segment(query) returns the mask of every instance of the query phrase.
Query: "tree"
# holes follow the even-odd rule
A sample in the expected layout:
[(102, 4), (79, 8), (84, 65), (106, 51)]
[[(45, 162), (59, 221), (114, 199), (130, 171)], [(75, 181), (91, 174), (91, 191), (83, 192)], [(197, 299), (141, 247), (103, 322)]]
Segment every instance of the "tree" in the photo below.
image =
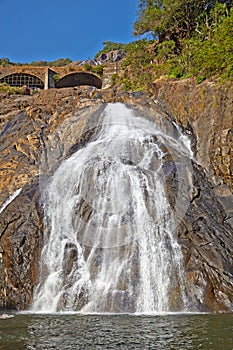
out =
[(165, 40), (173, 40), (179, 49), (182, 39), (187, 39), (191, 37), (195, 31), (202, 33), (201, 30), (204, 26), (208, 27), (211, 26), (211, 18), (210, 14), (216, 3), (220, 3), (225, 6), (226, 14), (232, 6), (232, 1), (202, 0), (140, 0), (138, 16), (134, 26), (134, 35), (141, 35), (147, 33), (151, 34), (161, 42)]
[(11, 63), (9, 59), (9, 58), (2, 57), (1, 59), (0, 57), (0, 66), (4, 66), (3, 67), (10, 65)]

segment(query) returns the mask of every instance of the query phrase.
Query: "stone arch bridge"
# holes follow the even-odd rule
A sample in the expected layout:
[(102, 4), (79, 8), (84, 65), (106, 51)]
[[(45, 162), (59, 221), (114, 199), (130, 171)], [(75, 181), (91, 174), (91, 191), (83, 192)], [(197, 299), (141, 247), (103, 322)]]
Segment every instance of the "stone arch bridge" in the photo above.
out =
[(94, 87), (98, 89), (108, 87), (111, 83), (111, 76), (118, 71), (118, 67), (117, 63), (110, 63), (103, 69), (103, 76), (87, 71), (84, 66), (69, 66), (52, 68), (48, 67), (34, 67), (25, 65), (19, 66), (14, 66), (0, 67), (0, 83), (6, 83), (12, 86), (26, 86), (30, 88), (39, 88), (41, 89), (58, 88), (80, 86), (86, 85)]

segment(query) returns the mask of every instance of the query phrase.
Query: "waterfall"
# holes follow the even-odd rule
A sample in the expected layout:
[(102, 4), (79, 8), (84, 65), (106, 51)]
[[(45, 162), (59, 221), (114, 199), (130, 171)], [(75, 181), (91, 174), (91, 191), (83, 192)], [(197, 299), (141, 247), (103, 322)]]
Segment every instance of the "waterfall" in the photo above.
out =
[(22, 190), (22, 188), (17, 189), (10, 197), (9, 195), (9, 197), (3, 204), (0, 208), (0, 214), (4, 211), (7, 206), (19, 195)]
[(34, 293), (32, 310), (45, 312), (66, 311), (79, 311), (88, 313), (103, 312), (136, 312), (140, 313), (157, 312), (166, 312), (174, 310), (186, 310), (188, 306), (185, 290), (185, 281), (182, 252), (174, 233), (175, 222), (174, 210), (169, 202), (165, 181), (166, 176), (164, 164), (171, 164), (167, 160), (168, 152), (184, 157), (191, 156), (191, 151), (185, 143), (181, 133), (177, 131), (176, 137), (166, 134), (154, 122), (136, 115), (133, 110), (120, 103), (106, 105), (102, 117), (102, 126), (99, 134), (84, 147), (63, 162), (53, 175), (48, 186), (43, 191), (45, 218), (45, 233), (44, 246), (41, 254), (40, 281)]

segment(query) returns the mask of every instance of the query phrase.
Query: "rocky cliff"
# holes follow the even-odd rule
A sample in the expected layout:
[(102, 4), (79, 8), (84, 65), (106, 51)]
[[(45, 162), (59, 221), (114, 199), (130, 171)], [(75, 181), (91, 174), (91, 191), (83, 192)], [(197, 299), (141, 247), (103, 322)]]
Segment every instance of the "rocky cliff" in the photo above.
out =
[[(1, 161), (0, 208), (2, 209), (0, 227), (0, 308), (26, 309), (30, 304), (33, 290), (38, 281), (39, 258), (43, 241), (43, 201), (40, 195), (40, 187), (44, 186), (62, 160), (69, 156), (86, 143), (98, 130), (97, 110), (103, 108), (104, 103), (120, 101), (141, 109), (148, 108), (156, 113), (162, 113), (164, 120), (175, 121), (191, 141), (196, 160), (192, 162), (193, 171), (190, 175), (190, 185), (193, 189), (192, 195), (187, 198), (187, 193), (181, 193), (189, 202), (187, 212), (176, 231), (184, 256), (188, 293), (193, 305), (199, 310), (224, 311), (233, 311), (233, 250), (232, 243), (233, 239), (232, 224), (233, 213), (232, 180), (232, 116), (233, 108), (232, 101), (233, 91), (230, 85), (219, 86), (214, 83), (206, 82), (196, 86), (193, 80), (181, 81), (167, 81), (159, 80), (154, 83), (149, 94), (120, 92), (113, 89), (103, 90), (93, 90), (89, 88), (77, 88), (43, 91), (33, 96), (14, 96), (0, 95), (1, 149)], [(169, 170), (166, 178), (167, 190), (171, 205), (175, 202), (178, 178), (174, 166), (169, 158), (166, 163)], [(176, 290), (172, 299), (176, 300)], [(20, 193), (14, 191), (22, 189)]]
[[(222, 85), (217, 82), (207, 82), (197, 85), (195, 79), (179, 80), (165, 80), (161, 79), (154, 82), (152, 90), (155, 94), (165, 109), (170, 112), (176, 122), (183, 127), (185, 132), (194, 134), (196, 138), (195, 152), (197, 161), (205, 168), (208, 173), (218, 177), (232, 189), (233, 183), (232, 179), (233, 171), (232, 126), (233, 128), (233, 87), (231, 82)], [(222, 182), (219, 178), (214, 180)]]

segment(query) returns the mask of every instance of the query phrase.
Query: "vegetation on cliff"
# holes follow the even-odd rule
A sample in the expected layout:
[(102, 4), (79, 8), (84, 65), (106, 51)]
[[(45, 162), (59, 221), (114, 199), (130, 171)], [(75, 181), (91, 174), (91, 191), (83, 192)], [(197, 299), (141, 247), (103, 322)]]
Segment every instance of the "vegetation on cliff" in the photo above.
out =
[(127, 52), (127, 56), (123, 64), (123, 77), (114, 76), (114, 83), (120, 82), (126, 90), (137, 90), (148, 88), (151, 82), (161, 76), (161, 75), (174, 78), (186, 78), (195, 76), (198, 84), (205, 79), (212, 77), (220, 77), (221, 79), (228, 80), (233, 78), (233, 51), (232, 47), (233, 25), (233, 16), (232, 1), (182, 0), (139, 0), (139, 7), (138, 16), (134, 26), (134, 34), (137, 36), (145, 35), (147, 39), (138, 40), (127, 45), (109, 42), (105, 42), (103, 50), (98, 53), (97, 56), (101, 53), (105, 53), (113, 49), (123, 49)]
[(84, 66), (84, 67), (86, 70), (87, 71), (92, 73), (99, 74), (101, 77), (103, 74), (104, 66), (103, 64), (97, 65), (95, 66), (89, 63), (85, 63)]
[(61, 67), (66, 66), (72, 62), (72, 60), (68, 58), (60, 58), (50, 62), (42, 60), (36, 61), (34, 61), (30, 63), (19, 63), (11, 62), (9, 58), (2, 57), (1, 59), (0, 57), (0, 66), (5, 67), (5, 66), (18, 65), (23, 65), (40, 66), (44, 66)]
[(112, 41), (108, 41), (101, 43), (105, 46), (100, 51), (99, 50), (95, 56), (95, 59), (97, 59), (103, 54), (105, 54), (111, 51), (116, 50), (127, 50), (127, 44), (121, 43), (116, 43)]

